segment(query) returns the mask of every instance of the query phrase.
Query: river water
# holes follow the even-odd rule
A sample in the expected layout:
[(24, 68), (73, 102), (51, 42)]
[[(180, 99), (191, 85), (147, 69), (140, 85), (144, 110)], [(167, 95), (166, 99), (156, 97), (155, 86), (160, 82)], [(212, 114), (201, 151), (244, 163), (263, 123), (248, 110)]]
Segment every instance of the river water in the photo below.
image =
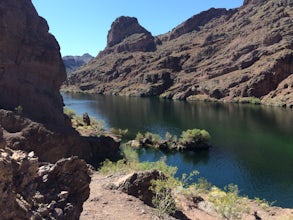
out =
[[(256, 197), (264, 198), (278, 206), (293, 208), (293, 110), (289, 109), (249, 105), (228, 104), (196, 102), (192, 103), (179, 101), (163, 100), (156, 98), (143, 98), (108, 96), (73, 94), (63, 94), (65, 105), (73, 109), (79, 114), (86, 112), (91, 116), (104, 121), (106, 128), (115, 127), (129, 130), (130, 135), (134, 136), (139, 131), (143, 132), (148, 131), (164, 136), (167, 131), (179, 136), (182, 130), (193, 128), (206, 129), (211, 134), (213, 147), (208, 151), (180, 153), (171, 153), (167, 155), (167, 164), (178, 167), (178, 175), (196, 170), (200, 172), (199, 176), (205, 178), (216, 186), (223, 187), (231, 183), (237, 184), (242, 195), (246, 195), (252, 198)], [(139, 153), (141, 161), (155, 161), (165, 155), (160, 151), (143, 150)]]

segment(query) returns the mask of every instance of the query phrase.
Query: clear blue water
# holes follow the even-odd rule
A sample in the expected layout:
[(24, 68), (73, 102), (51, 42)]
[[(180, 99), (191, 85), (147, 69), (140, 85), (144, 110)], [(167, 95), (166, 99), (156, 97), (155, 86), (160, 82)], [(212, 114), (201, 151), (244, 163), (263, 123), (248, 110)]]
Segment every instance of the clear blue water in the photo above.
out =
[[(242, 195), (247, 195), (251, 198), (257, 197), (265, 199), (279, 206), (293, 208), (293, 110), (289, 109), (260, 106), (231, 104), (207, 103), (191, 103), (157, 99), (159, 98), (140, 98), (71, 94), (63, 94), (65, 105), (73, 109), (79, 114), (86, 112), (91, 116), (104, 121), (106, 128), (115, 127), (124, 129), (128, 128), (133, 138), (138, 131), (158, 133), (163, 136), (168, 131), (172, 134), (180, 135), (183, 130), (194, 128), (207, 129), (211, 135), (214, 147), (207, 151), (198, 152), (174, 153), (167, 154), (167, 164), (179, 167), (178, 175), (196, 170), (200, 171), (200, 176), (220, 187), (233, 183), (238, 185)], [(142, 161), (155, 161), (166, 155), (159, 151), (141, 150), (139, 154)]]

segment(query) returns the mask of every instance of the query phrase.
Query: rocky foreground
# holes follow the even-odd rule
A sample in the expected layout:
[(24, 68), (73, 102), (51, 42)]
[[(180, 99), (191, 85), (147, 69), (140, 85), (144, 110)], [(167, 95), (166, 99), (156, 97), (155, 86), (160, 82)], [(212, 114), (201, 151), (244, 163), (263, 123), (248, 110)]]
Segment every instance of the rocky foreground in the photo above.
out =
[(69, 118), (63, 114), (63, 101), (59, 91), (61, 85), (66, 78), (65, 68), (61, 58), (59, 45), (54, 36), (50, 34), (47, 22), (37, 14), (31, 0), (0, 0), (0, 30), (1, 34), (0, 45), (0, 219), (6, 220), (41, 219), (79, 219), (83, 203), (89, 197), (89, 189), (90, 177), (87, 163), (95, 165), (108, 158), (120, 156), (119, 143), (109, 137), (82, 137), (72, 128)]
[[(151, 194), (148, 188), (150, 185), (150, 179), (155, 178), (159, 173), (155, 171), (149, 171), (145, 172), (135, 173), (124, 175), (120, 174), (114, 175), (105, 175), (95, 172), (92, 175), (92, 180), (90, 186), (91, 191), (89, 198), (84, 204), (80, 219), (83, 220), (120, 220), (131, 219), (136, 220), (147, 219), (145, 220), (159, 219), (155, 209), (145, 204), (144, 202), (149, 203)], [(177, 200), (182, 212), (179, 212), (173, 216), (167, 215), (162, 216), (163, 219), (181, 219), (204, 220), (217, 220), (224, 219), (216, 213), (208, 201), (203, 199), (187, 199), (183, 196), (180, 196)], [(272, 207), (264, 209), (258, 204), (254, 202), (249, 202), (248, 204), (250, 211), (241, 217), (241, 219), (246, 220), (257, 220), (261, 219), (266, 220), (291, 220), (293, 217), (293, 209), (284, 209), (276, 207)]]
[(82, 205), (89, 195), (89, 184), (91, 180), (89, 174), (89, 170), (85, 162), (75, 157), (58, 160), (55, 164), (45, 163), (40, 163), (38, 159), (33, 152), (28, 153), (18, 150), (15, 151), (7, 148), (5, 149), (0, 149), (0, 188), (1, 194), (0, 199), (1, 215), (1, 219), (11, 219), (15, 220), (34, 219), (78, 219), (82, 210)]
[(230, 102), (260, 102), (264, 104), (293, 107), (293, 101), (293, 4), (292, 0), (246, 0), (243, 5), (239, 8), (229, 10), (212, 8), (194, 16), (176, 27), (166, 34), (154, 36), (139, 24), (136, 18), (126, 17), (119, 17), (114, 21), (108, 34), (106, 48), (92, 61), (71, 75), (64, 90), (104, 94), (134, 96), (159, 96), (163, 98), (186, 100), (206, 100)]

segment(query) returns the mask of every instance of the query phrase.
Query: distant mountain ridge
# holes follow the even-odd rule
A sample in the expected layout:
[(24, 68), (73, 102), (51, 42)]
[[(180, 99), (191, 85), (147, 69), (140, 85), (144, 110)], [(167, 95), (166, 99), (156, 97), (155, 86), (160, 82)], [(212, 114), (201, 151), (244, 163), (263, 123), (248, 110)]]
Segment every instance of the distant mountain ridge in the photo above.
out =
[(94, 58), (94, 57), (87, 53), (86, 53), (81, 56), (70, 56), (72, 55), (62, 57), (66, 70), (68, 76), (69, 74), (86, 64), (91, 60)]
[(192, 17), (164, 35), (153, 36), (139, 24), (136, 18), (126, 17), (120, 17), (114, 21), (108, 34), (108, 43), (105, 49), (94, 59), (88, 64), (76, 71), (69, 77), (67, 89), (75, 91), (80, 90), (92, 93), (133, 96), (158, 96), (169, 99), (190, 100), (207, 100), (229, 102), (260, 102), (264, 104), (293, 107), (293, 0), (245, 0), (243, 6), (229, 10), (212, 8)]

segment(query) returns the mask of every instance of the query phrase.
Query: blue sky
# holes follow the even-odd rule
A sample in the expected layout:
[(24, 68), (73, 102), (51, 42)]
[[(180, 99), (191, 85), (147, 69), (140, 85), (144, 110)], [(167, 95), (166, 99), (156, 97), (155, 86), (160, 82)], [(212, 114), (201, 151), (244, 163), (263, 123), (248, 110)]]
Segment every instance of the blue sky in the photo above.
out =
[(107, 0), (32, 0), (40, 16), (44, 17), (48, 22), (50, 28), (50, 32), (55, 35), (61, 47), (61, 52), (62, 56), (69, 55), (81, 55), (85, 53), (89, 53), (95, 57), (100, 50), (104, 49), (106, 45), (106, 37), (112, 23), (116, 18), (123, 15), (137, 17), (140, 24), (153, 34), (154, 36), (168, 32), (173, 28), (192, 16), (202, 11), (212, 7), (219, 8), (234, 8), (242, 5), (243, 0), (227, 0), (223, 1), (217, 0), (204, 1), (188, 0)]

